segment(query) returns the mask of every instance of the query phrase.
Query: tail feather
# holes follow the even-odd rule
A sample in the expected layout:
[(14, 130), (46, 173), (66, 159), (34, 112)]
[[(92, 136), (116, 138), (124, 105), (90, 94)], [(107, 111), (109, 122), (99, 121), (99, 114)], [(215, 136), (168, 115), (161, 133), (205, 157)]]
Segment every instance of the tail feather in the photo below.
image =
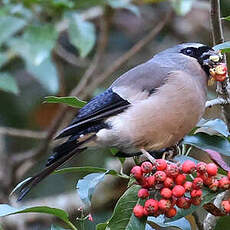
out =
[(53, 171), (64, 163), (71, 158), (76, 154), (81, 152), (87, 148), (88, 147), (82, 147), (81, 149), (81, 145), (91, 140), (94, 136), (91, 136), (86, 140), (79, 143), (78, 144), (75, 149), (74, 149), (68, 153), (67, 151), (63, 156), (56, 160), (51, 164), (45, 168), (40, 172), (32, 177), (27, 181), (23, 184), (22, 184), (21, 188), (17, 191), (18, 195), (17, 201), (21, 201), (29, 192), (34, 186), (44, 179), (53, 172)]

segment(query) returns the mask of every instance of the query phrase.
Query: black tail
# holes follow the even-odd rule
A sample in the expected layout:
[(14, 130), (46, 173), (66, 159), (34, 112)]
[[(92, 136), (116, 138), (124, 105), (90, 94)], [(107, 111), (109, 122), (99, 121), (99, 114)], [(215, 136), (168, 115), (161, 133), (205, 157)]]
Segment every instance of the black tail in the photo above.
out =
[(48, 166), (40, 172), (29, 179), (24, 183), (16, 193), (18, 193), (18, 196), (17, 201), (18, 201), (22, 200), (29, 191), (37, 184), (53, 172), (53, 171), (64, 163), (71, 158), (76, 154), (81, 152), (87, 148), (88, 147), (81, 147), (82, 144), (87, 142), (91, 140), (93, 136), (91, 136), (86, 140), (80, 143), (77, 143), (74, 150), (73, 150), (68, 153), (68, 152), (54, 161), (53, 163)]

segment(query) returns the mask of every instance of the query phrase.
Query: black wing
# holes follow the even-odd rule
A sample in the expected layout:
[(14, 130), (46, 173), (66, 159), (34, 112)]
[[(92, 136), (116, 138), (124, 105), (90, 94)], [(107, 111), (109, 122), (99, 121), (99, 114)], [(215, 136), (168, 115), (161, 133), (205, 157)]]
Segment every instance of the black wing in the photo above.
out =
[(130, 104), (128, 101), (123, 99), (110, 88), (109, 89), (95, 97), (87, 104), (82, 108), (79, 111), (77, 115), (73, 120), (70, 125), (61, 131), (55, 139), (63, 138), (64, 137), (79, 134), (79, 135), (88, 133), (92, 131), (98, 131), (106, 125), (103, 123), (104, 119), (117, 114), (127, 109)]

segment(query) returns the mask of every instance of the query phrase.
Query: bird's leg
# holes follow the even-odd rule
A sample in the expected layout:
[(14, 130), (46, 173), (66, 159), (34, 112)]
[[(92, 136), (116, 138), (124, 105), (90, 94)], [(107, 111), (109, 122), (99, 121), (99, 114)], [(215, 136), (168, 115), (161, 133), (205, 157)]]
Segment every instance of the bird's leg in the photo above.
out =
[(155, 162), (155, 158), (151, 156), (151, 154), (147, 151), (144, 149), (140, 149), (141, 152), (148, 158), (150, 162), (154, 163)]
[(178, 145), (173, 145), (175, 146), (172, 146), (166, 149), (167, 150), (163, 153), (162, 158), (163, 159), (172, 160), (174, 156), (178, 154)]

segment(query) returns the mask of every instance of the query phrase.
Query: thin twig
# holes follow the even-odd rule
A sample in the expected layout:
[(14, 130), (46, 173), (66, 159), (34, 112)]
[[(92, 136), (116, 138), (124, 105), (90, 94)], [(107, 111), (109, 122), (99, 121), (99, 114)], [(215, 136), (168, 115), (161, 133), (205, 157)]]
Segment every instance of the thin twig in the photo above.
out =
[(217, 105), (223, 105), (230, 104), (230, 99), (218, 98), (216, 98), (212, 100), (206, 102), (205, 106), (206, 108), (210, 108)]
[(89, 61), (85, 59), (82, 59), (76, 56), (72, 53), (68, 51), (60, 44), (56, 44), (56, 45), (53, 51), (60, 57), (70, 64), (76, 67), (79, 67), (84, 68), (88, 66), (89, 65)]
[(215, 45), (221, 43), (223, 43), (224, 40), (222, 27), (221, 24), (220, 6), (220, 0), (210, 0), (211, 6), (210, 17), (211, 15), (211, 24), (212, 28), (213, 44)]
[(157, 34), (162, 30), (169, 20), (171, 18), (172, 12), (170, 11), (162, 21), (158, 24), (142, 39), (123, 55), (119, 58), (101, 74), (99, 76), (95, 77), (95, 79), (87, 88), (83, 93), (81, 97), (85, 97), (91, 94), (92, 91), (106, 79), (110, 76), (124, 64), (132, 57), (134, 56), (144, 48), (148, 43), (152, 41)]
[(46, 138), (46, 132), (38, 131), (26, 130), (13, 128), (7, 127), (0, 127), (0, 134), (12, 136), (16, 136), (26, 138), (42, 139)]

